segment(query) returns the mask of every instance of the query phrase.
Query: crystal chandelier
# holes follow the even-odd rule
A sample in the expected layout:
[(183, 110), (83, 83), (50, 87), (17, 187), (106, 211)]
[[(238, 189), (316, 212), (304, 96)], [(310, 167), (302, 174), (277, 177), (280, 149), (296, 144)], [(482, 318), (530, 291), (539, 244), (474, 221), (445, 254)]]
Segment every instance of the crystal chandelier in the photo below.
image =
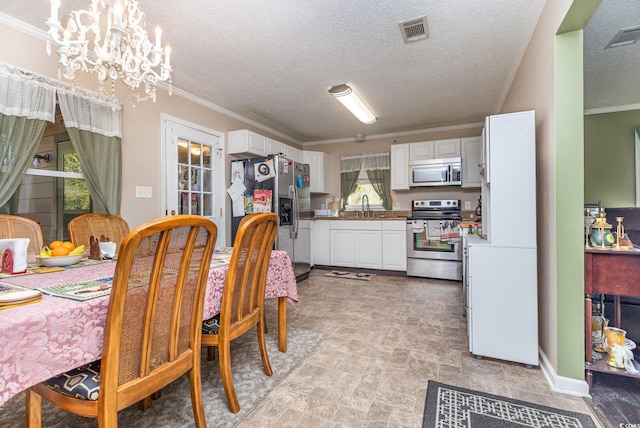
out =
[(141, 11), (137, 0), (91, 0), (90, 9), (72, 11), (64, 29), (58, 18), (59, 0), (51, 0), (51, 16), (46, 22), (49, 28), (46, 53), (51, 54), (51, 41), (59, 46), (57, 52), (60, 57), (58, 74), (78, 83), (75, 74), (78, 70), (91, 73), (97, 73), (100, 93), (107, 95), (104, 86), (107, 79), (111, 79), (111, 96), (115, 97), (115, 82), (119, 77), (131, 90), (125, 102), (135, 103), (151, 99), (155, 102), (157, 81), (168, 81), (171, 85), (170, 47), (161, 48), (161, 39), (162, 31), (158, 25), (155, 30), (155, 43), (150, 43), (145, 26), (145, 14)]

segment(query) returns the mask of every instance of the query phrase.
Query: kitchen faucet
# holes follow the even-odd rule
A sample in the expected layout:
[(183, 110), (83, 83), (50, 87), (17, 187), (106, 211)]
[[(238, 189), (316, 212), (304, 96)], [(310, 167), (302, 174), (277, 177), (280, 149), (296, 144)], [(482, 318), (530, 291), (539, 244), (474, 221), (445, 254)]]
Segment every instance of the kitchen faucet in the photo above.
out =
[(369, 200), (368, 195), (366, 194), (364, 194), (362, 198), (362, 216), (364, 219), (365, 215), (365, 197), (366, 199), (366, 203), (367, 211), (370, 211)]

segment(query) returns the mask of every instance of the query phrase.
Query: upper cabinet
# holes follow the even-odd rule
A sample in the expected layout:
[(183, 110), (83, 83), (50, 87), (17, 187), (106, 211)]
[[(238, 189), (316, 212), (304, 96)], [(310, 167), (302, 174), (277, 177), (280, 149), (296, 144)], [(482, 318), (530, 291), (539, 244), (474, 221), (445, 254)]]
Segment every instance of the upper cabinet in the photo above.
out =
[(302, 163), (309, 164), (310, 166), (310, 193), (320, 193), (329, 194), (329, 156), (327, 153), (314, 151), (306, 151), (302, 151)]
[(260, 157), (275, 154), (282, 154), (289, 159), (296, 162), (302, 162), (302, 150), (289, 146), (283, 143), (245, 129), (243, 130), (232, 131), (228, 132), (228, 154), (248, 157), (255, 156)]
[(461, 140), (457, 138), (455, 139), (451, 139), (430, 141), (413, 143), (410, 144), (409, 157), (411, 161), (417, 160), (459, 157), (461, 156)]
[(268, 139), (265, 137), (248, 130), (228, 131), (228, 140), (227, 142), (228, 154), (250, 155), (261, 156), (266, 156), (268, 153), (267, 148)]
[(481, 163), (482, 141), (482, 137), (478, 136), (478, 137), (461, 138), (462, 164), (462, 188), (477, 188), (481, 187)]
[(303, 151), (294, 147), (286, 145), (285, 146), (285, 156), (289, 159), (296, 162), (302, 163), (306, 163), (303, 159)]
[(395, 144), (391, 145), (391, 190), (409, 190), (409, 170), (410, 144), (406, 143), (404, 144)]

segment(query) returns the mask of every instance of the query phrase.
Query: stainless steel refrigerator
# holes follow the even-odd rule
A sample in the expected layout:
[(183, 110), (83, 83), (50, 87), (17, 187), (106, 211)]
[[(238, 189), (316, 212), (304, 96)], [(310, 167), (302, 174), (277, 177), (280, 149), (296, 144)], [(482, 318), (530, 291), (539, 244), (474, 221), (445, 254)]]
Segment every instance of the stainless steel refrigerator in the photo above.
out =
[[(238, 226), (243, 216), (251, 212), (268, 211), (275, 212), (279, 215), (280, 223), (274, 249), (286, 251), (289, 255), (293, 265), (297, 281), (300, 282), (309, 276), (311, 262), (310, 223), (310, 184), (309, 165), (295, 162), (280, 155), (272, 155), (262, 158), (255, 158), (232, 161), (231, 170), (231, 181), (241, 180), (245, 187), (242, 201), (235, 200), (232, 221), (232, 239), (235, 239)], [(243, 203), (244, 207), (244, 214), (237, 204)]]

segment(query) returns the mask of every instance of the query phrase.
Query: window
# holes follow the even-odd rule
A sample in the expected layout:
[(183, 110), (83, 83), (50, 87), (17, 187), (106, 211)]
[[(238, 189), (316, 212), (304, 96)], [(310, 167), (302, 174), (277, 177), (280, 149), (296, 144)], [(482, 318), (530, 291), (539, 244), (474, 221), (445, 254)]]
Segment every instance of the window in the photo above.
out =
[[(355, 189), (349, 196), (347, 200), (346, 210), (362, 210), (362, 200), (364, 195), (367, 195), (369, 202), (369, 206), (371, 210), (383, 210), (383, 202), (373, 187), (365, 171), (361, 169)], [(366, 198), (365, 200), (365, 210), (366, 208)]]
[(28, 168), (21, 184), (2, 211), (29, 218), (35, 221), (41, 226), (45, 243), (55, 240), (68, 240), (68, 232), (67, 227), (70, 220), (77, 216), (91, 211), (91, 199), (78, 157), (58, 116), (56, 116), (56, 123), (47, 123), (46, 129), (36, 153), (44, 158), (38, 160), (38, 165)]

